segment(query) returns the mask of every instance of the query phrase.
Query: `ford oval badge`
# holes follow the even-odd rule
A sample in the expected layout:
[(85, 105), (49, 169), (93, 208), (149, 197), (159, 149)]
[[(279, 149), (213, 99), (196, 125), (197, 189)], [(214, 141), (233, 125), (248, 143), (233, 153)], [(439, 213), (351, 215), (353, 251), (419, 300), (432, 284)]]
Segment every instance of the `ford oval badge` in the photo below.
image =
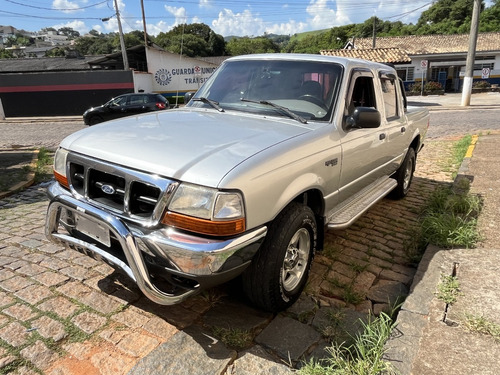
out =
[(115, 188), (113, 186), (105, 184), (107, 185), (101, 185), (101, 189), (105, 194), (112, 195), (115, 193)]

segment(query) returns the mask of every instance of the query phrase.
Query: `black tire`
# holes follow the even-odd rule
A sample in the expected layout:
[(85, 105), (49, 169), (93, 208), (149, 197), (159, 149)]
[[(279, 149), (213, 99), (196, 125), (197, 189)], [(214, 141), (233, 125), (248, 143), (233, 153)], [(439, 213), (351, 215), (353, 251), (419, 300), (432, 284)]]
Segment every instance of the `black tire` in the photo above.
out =
[(397, 187), (393, 189), (389, 195), (390, 198), (395, 199), (399, 199), (403, 198), (407, 195), (410, 188), (412, 182), (416, 164), (416, 157), (414, 149), (410, 147), (407, 153), (403, 162), (399, 168), (396, 172), (392, 177), (396, 179), (397, 183)]
[(94, 116), (89, 119), (89, 126), (95, 125), (104, 121), (104, 119), (100, 116)]
[(308, 207), (298, 203), (290, 203), (271, 224), (265, 240), (249, 267), (245, 271), (243, 275), (243, 288), (248, 297), (254, 304), (267, 311), (276, 312), (283, 310), (292, 305), (299, 297), (306, 283), (316, 247), (317, 235), (316, 221), (312, 210)]

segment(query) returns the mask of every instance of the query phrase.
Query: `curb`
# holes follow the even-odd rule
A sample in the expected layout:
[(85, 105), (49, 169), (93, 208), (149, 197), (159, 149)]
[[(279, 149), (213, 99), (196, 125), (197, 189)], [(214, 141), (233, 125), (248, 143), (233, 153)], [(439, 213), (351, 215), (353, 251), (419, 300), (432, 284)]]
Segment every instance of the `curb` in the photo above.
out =
[(46, 116), (44, 117), (10, 117), (0, 120), (0, 124), (11, 123), (34, 123), (55, 122), (79, 122), (83, 123), (83, 118), (80, 116), (56, 116), (52, 117)]
[[(33, 156), (30, 165), (32, 171), (28, 173), (26, 179), (9, 188), (7, 191), (0, 192), (0, 199), (7, 197), (16, 193), (32, 185), (33, 185), (35, 177), (35, 172), (33, 171), (36, 167), (38, 157), (39, 149), (33, 151)], [(9, 151), (10, 149), (4, 150)]]
[[(420, 348), (420, 341), (423, 336), (429, 322), (431, 305), (434, 298), (433, 292), (440, 281), (444, 256), (443, 249), (433, 245), (428, 245), (419, 264), (408, 295), (399, 312), (396, 321), (396, 326), (389, 340), (385, 343), (386, 357), (402, 375), (410, 374)], [(479, 136), (474, 134), (463, 161), (453, 182), (453, 190), (457, 193), (468, 191), (474, 176), (468, 174), (469, 170), (469, 164)], [(466, 184), (462, 183), (465, 178), (468, 182)]]

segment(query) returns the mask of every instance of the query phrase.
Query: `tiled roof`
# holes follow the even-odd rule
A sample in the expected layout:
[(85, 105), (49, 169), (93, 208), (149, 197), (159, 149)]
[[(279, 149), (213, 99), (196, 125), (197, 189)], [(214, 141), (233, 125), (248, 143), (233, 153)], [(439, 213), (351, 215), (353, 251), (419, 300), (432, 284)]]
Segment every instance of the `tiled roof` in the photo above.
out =
[(387, 63), (406, 63), (411, 62), (411, 60), (404, 50), (397, 48), (379, 48), (373, 49), (368, 47), (365, 49), (350, 49), (328, 50), (324, 50), (320, 51), (320, 55), (337, 56), (341, 57), (358, 58), (368, 60), (376, 62)]
[[(461, 34), (457, 35), (418, 35), (394, 37), (381, 37), (376, 39), (376, 48), (400, 48), (409, 55), (435, 54), (452, 53), (467, 53), (469, 44), (469, 34)], [(478, 34), (476, 51), (482, 52), (493, 51), (500, 51), (500, 32), (493, 32), (489, 33), (482, 33)], [(354, 41), (355, 49), (368, 49), (372, 47), (372, 38), (359, 38)]]

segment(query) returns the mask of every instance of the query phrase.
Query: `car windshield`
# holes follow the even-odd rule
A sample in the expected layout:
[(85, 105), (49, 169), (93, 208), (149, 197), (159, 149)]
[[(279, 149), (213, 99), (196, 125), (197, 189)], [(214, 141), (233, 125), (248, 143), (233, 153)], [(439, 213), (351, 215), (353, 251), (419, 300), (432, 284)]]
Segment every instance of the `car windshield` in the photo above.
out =
[(329, 121), (334, 101), (336, 97), (343, 69), (339, 64), (324, 62), (281, 60), (237, 60), (224, 63), (200, 89), (188, 105), (192, 107), (210, 107), (215, 108), (210, 102), (214, 103), (224, 110), (233, 110), (277, 116), (284, 116), (292, 118), (319, 121)]

